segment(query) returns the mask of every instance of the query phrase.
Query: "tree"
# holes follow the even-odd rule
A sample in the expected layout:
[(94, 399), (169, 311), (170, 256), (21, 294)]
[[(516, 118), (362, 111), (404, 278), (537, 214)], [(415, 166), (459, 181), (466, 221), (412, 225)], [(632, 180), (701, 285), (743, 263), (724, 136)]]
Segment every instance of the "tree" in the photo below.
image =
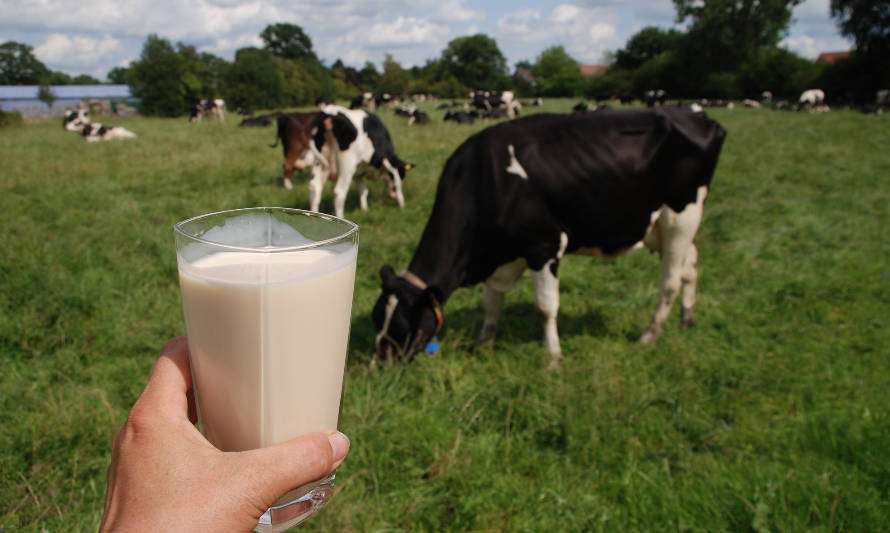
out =
[(48, 108), (52, 108), (53, 103), (57, 100), (56, 96), (48, 85), (41, 85), (38, 90), (37, 98), (42, 102), (46, 104)]
[(264, 47), (276, 56), (297, 61), (305, 59), (318, 59), (312, 49), (312, 42), (300, 26), (287, 23), (276, 23), (268, 26), (261, 32), (260, 36), (264, 43)]
[(578, 64), (574, 59), (570, 57), (562, 46), (553, 46), (543, 51), (538, 57), (532, 69), (532, 73), (537, 81), (536, 93), (541, 96), (559, 97), (580, 96), (584, 85)]
[(631, 37), (627, 42), (624, 49), (616, 51), (614, 67), (629, 70), (633, 70), (638, 68), (648, 61), (656, 58), (669, 51), (676, 49), (682, 37), (681, 33), (675, 30), (666, 31), (651, 26), (642, 29)]
[(44, 84), (53, 86), (58, 85), (69, 85), (73, 83), (71, 76), (64, 72), (58, 71), (52, 71), (44, 80)]
[(873, 90), (886, 88), (890, 83), (890, 18), (890, 0), (831, 0), (830, 9), (831, 16), (835, 19), (843, 35), (854, 39), (856, 44), (854, 57), (850, 58), (849, 65), (838, 66), (838, 74), (842, 69), (855, 76), (857, 85), (855, 99), (862, 101), (868, 97), (867, 93), (873, 94)]
[(254, 109), (258, 108), (265, 109), (277, 107), (281, 104), (284, 97), (284, 85), (282, 81), (276, 56), (267, 50), (250, 47), (239, 49), (235, 55), (235, 60), (224, 75), (225, 97), (231, 108), (241, 107)]
[(879, 52), (886, 52), (890, 47), (890, 0), (831, 0), (830, 7), (830, 15), (835, 18), (842, 35), (855, 39), (857, 51), (868, 53), (872, 51)]
[(92, 76), (85, 74), (81, 74), (76, 76), (71, 80), (71, 84), (78, 85), (93, 85), (102, 84), (99, 80)]
[(117, 84), (128, 84), (127, 78), (129, 69), (125, 67), (114, 67), (108, 72), (106, 76), (110, 83)]
[(502, 89), (506, 84), (506, 77), (507, 71), (506, 60), (494, 40), (482, 33), (466, 37), (460, 37), (450, 41), (442, 53), (441, 58), (444, 68), (443, 74), (451, 74), (465, 86), (475, 89)]
[(146, 39), (139, 60), (132, 63), (130, 69), (130, 79), (134, 95), (142, 100), (142, 112), (149, 115), (178, 116), (188, 111), (191, 102), (186, 99), (186, 84), (181, 80), (185, 72), (185, 62), (169, 41), (153, 34)]
[(33, 48), (29, 45), (12, 41), (8, 41), (0, 45), (0, 85), (34, 85), (39, 84), (50, 75), (49, 69), (37, 59), (33, 52)]
[(793, 8), (804, 0), (709, 0), (705, 2), (698, 0), (673, 0), (677, 13), (676, 22), (690, 21), (689, 31), (685, 38), (687, 46), (686, 53), (697, 58), (697, 66), (711, 72), (726, 72), (733, 71), (765, 49), (775, 47), (787, 33)]
[(366, 61), (364, 66), (359, 72), (359, 87), (362, 91), (375, 92), (377, 91), (380, 75), (375, 66), (372, 62)]
[(407, 92), (411, 79), (409, 73), (397, 62), (393, 58), (391, 54), (386, 54), (383, 64), (383, 72), (379, 80), (378, 88), (382, 92), (400, 96)]

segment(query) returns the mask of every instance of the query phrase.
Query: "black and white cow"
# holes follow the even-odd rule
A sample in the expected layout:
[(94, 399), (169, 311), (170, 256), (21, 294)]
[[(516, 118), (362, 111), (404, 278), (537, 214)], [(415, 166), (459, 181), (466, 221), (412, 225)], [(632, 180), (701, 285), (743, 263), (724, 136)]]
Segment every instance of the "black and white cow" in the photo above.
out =
[[(365, 162), (378, 169), (384, 169), (389, 180), (390, 195), (395, 198), (400, 208), (404, 206), (402, 186), (406, 171), (412, 167), (397, 157), (389, 134), (378, 116), (363, 110), (351, 110), (340, 106), (330, 105), (323, 108), (313, 131), (313, 141), (310, 146), (315, 157), (309, 188), (311, 211), (318, 211), (323, 185), (330, 175), (331, 169), (327, 159), (321, 153), (327, 139), (337, 143), (333, 150), (337, 175), (334, 191), (334, 207), (336, 216), (343, 218), (346, 196), (358, 165)], [(367, 210), (368, 187), (363, 180), (359, 180), (359, 196), (361, 210)]]
[(65, 130), (70, 131), (80, 132), (85, 125), (90, 124), (89, 112), (84, 109), (78, 109), (74, 110), (66, 109), (63, 118), (63, 126)]
[(221, 99), (208, 100), (202, 99), (194, 106), (190, 115), (189, 122), (192, 123), (200, 122), (204, 116), (215, 116), (220, 122), (224, 121), (225, 109), (225, 102)]
[(561, 115), (539, 114), (492, 126), (470, 137), (450, 156), (440, 177), (433, 208), (409, 267), (398, 276), (388, 264), (381, 268), (382, 292), (371, 313), (377, 330), (376, 345), (378, 355), (411, 354), (434, 337), (442, 323), (442, 308), (454, 290), (484, 282), (482, 341), (494, 338), (504, 295), (528, 268), (535, 288), (537, 308), (544, 324), (544, 341), (554, 367), (563, 359), (556, 328), (559, 299), (558, 267), (565, 254), (576, 253), (609, 258), (644, 246), (660, 253), (662, 265), (659, 303), (641, 342), (654, 342), (659, 336), (676, 296), (682, 295), (682, 318), (688, 325), (694, 321), (698, 251), (693, 243), (726, 131), (704, 114), (669, 105), (649, 109), (613, 110)]
[(444, 114), (443, 121), (453, 121), (460, 124), (473, 124), (475, 120), (479, 115), (476, 111), (467, 112), (463, 111), (449, 111)]
[(120, 126), (107, 126), (97, 123), (93, 123), (82, 126), (80, 133), (87, 142), (106, 141), (116, 139), (128, 139), (137, 137), (135, 133)]
[(521, 105), (512, 91), (495, 92), (480, 90), (476, 90), (469, 93), (471, 105), (481, 113), (489, 113), (488, 117), (492, 111), (496, 109), (504, 109), (508, 118), (513, 118), (517, 115)]
[(825, 94), (823, 90), (819, 89), (809, 89), (802, 92), (798, 100), (796, 108), (798, 110), (807, 110), (812, 113), (819, 112), (826, 112), (830, 110), (828, 106), (825, 103)]

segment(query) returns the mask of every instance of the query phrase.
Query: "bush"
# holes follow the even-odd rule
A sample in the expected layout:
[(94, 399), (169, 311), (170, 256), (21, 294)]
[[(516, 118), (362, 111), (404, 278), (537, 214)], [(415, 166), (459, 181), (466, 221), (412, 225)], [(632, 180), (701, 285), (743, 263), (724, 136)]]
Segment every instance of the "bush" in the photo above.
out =
[(0, 127), (19, 126), (23, 124), (23, 118), (19, 112), (7, 112), (0, 110)]

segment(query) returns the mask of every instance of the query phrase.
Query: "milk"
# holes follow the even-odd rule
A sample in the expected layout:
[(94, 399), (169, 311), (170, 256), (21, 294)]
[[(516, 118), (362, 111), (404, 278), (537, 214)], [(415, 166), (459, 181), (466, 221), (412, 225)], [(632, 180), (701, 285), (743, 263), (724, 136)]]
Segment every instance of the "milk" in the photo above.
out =
[(322, 249), (259, 253), (228, 251), (213, 253), (190, 262), (180, 261), (180, 283), (200, 419), (204, 433), (209, 441), (223, 451), (240, 451), (276, 444), (306, 433), (337, 428), (344, 375), (354, 282), (357, 246), (338, 251)]

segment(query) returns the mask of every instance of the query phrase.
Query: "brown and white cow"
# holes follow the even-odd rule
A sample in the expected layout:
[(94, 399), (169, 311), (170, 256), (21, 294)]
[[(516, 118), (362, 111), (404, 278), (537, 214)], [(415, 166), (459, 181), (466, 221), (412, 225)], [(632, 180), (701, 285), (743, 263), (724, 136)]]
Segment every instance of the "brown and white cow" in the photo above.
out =
[[(316, 157), (310, 147), (313, 131), (322, 124), (323, 112), (294, 112), (290, 113), (279, 113), (277, 117), (277, 134), (275, 143), (269, 146), (274, 148), (281, 141), (284, 156), (283, 171), (283, 183), (286, 189), (293, 189), (292, 178), (294, 170), (302, 171), (316, 163)], [(336, 161), (333, 155), (334, 146), (332, 142), (325, 142), (318, 151), (325, 160), (330, 179), (337, 180)]]

